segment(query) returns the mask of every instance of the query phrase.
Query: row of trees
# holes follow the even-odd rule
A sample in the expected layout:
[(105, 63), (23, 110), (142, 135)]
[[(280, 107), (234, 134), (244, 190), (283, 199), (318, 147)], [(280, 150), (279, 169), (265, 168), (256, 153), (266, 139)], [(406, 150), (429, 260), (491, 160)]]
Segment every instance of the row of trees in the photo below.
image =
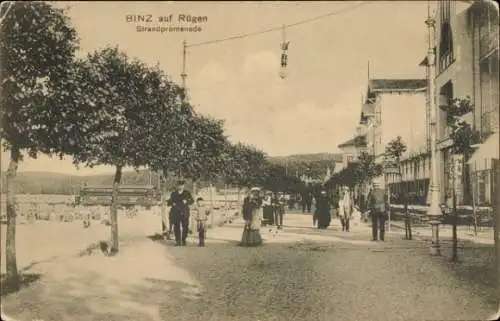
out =
[(117, 194), (124, 167), (148, 167), (168, 177), (185, 177), (195, 181), (221, 179), (232, 185), (243, 186), (260, 185), (279, 190), (296, 179), (285, 176), (283, 167), (268, 163), (264, 153), (251, 146), (230, 143), (224, 133), (224, 122), (199, 114), (192, 107), (184, 89), (175, 83), (157, 66), (151, 67), (136, 59), (132, 59), (115, 47), (104, 48), (77, 60), (75, 55), (80, 40), (65, 11), (42, 2), (14, 2), (1, 24), (1, 83), (2, 125), (1, 129), (2, 147), (10, 152), (10, 161), (7, 174), (7, 219), (6, 256), (7, 276), (14, 284), (19, 284), (15, 247), (16, 207), (15, 190), (13, 184), (19, 163), (25, 153), (34, 158), (40, 153), (72, 157), (74, 164), (86, 166), (106, 165), (115, 167), (111, 212), (112, 252), (118, 252)]

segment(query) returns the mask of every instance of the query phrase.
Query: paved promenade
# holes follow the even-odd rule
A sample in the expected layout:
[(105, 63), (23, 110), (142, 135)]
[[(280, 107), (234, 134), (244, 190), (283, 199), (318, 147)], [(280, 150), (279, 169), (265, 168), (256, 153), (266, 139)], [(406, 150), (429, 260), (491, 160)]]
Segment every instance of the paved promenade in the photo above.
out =
[(37, 264), (25, 271), (32, 281), (20, 291), (2, 298), (6, 313), (19, 321), (38, 319), (45, 320), (108, 321), (121, 320), (162, 321), (193, 320), (248, 321), (295, 320), (299, 321), (362, 320), (483, 320), (495, 310), (491, 282), (482, 283), (480, 279), (487, 274), (469, 260), (453, 265), (443, 257), (430, 257), (426, 244), (418, 241), (404, 241), (398, 233), (389, 233), (386, 242), (370, 242), (369, 226), (359, 223), (353, 225), (351, 233), (342, 232), (338, 220), (333, 220), (331, 227), (325, 231), (312, 228), (311, 216), (306, 214), (285, 214), (284, 231), (261, 229), (265, 244), (256, 248), (243, 248), (238, 246), (244, 223), (239, 219), (229, 224), (209, 230), (206, 248), (197, 248), (195, 239), (189, 239), (187, 247), (173, 247), (173, 241), (152, 240), (146, 236), (158, 230), (154, 225), (141, 227), (128, 239), (122, 239), (120, 253), (114, 257), (105, 257), (99, 252), (79, 257), (69, 256)]

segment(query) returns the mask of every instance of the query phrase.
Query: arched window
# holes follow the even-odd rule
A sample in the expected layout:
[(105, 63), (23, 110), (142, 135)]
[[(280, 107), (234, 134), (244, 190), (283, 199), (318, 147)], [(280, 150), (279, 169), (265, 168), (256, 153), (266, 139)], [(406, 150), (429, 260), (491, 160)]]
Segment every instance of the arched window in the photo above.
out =
[(439, 70), (442, 71), (448, 67), (454, 60), (453, 47), (453, 41), (451, 23), (451, 0), (445, 0), (440, 2), (440, 31), (439, 54)]

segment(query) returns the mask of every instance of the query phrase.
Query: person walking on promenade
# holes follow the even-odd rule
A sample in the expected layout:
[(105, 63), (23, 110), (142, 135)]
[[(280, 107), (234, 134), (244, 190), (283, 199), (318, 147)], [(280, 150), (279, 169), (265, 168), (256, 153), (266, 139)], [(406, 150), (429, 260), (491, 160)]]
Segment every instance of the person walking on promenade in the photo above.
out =
[(202, 203), (204, 198), (200, 197), (199, 196), (196, 200), (195, 206), (194, 210), (195, 212), (194, 218), (196, 225), (195, 225), (198, 232), (198, 246), (202, 247), (205, 245), (206, 233), (206, 223), (210, 214), (210, 210), (205, 207)]
[(388, 201), (387, 194), (381, 180), (377, 179), (373, 181), (373, 186), (369, 193), (367, 198), (372, 224), (372, 241), (378, 241), (379, 239), (384, 242), (385, 232), (385, 224), (387, 216), (388, 205)]
[(317, 225), (318, 229), (327, 229), (331, 222), (331, 206), (332, 204), (325, 190), (322, 190), (316, 199), (316, 206), (315, 211), (317, 218)]
[(262, 200), (260, 196), (260, 189), (255, 187), (250, 190), (248, 195), (244, 199), (242, 212), (245, 223), (244, 229), (240, 245), (245, 247), (256, 246), (262, 245), (263, 241), (260, 232), (260, 228), (262, 216)]
[(301, 190), (300, 199), (300, 203), (302, 208), (302, 212), (307, 212), (307, 186), (304, 186), (302, 192)]
[(277, 229), (281, 230), (283, 226), (283, 219), (285, 212), (286, 205), (286, 201), (285, 194), (283, 193), (278, 193), (276, 199), (275, 220), (277, 228)]
[(353, 213), (354, 207), (353, 201), (351, 197), (349, 191), (349, 189), (346, 185), (343, 189), (338, 205), (339, 214), (342, 227), (342, 231), (344, 231), (349, 232), (350, 228), (350, 220)]
[(312, 187), (310, 183), (309, 186), (307, 188), (306, 198), (306, 202), (307, 212), (310, 213), (311, 213), (312, 204), (313, 200), (313, 196)]
[(188, 234), (189, 228), (189, 219), (190, 213), (189, 206), (193, 204), (194, 202), (190, 192), (184, 189), (185, 187), (185, 183), (182, 179), (177, 182), (177, 190), (172, 193), (167, 203), (168, 206), (171, 206), (170, 218), (171, 218), (173, 223), (176, 246), (186, 245), (186, 239)]
[(263, 214), (263, 221), (264, 225), (272, 225), (274, 224), (273, 203), (273, 194), (271, 191), (267, 191), (262, 202)]

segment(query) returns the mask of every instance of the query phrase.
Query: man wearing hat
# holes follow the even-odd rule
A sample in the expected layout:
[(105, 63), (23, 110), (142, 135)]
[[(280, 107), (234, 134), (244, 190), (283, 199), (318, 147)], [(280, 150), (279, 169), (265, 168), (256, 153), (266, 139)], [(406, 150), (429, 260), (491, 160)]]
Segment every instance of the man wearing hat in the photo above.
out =
[(373, 181), (373, 185), (367, 197), (368, 204), (368, 208), (370, 212), (372, 223), (372, 240), (375, 241), (379, 240), (384, 241), (385, 225), (388, 207), (388, 200), (383, 180), (381, 178), (377, 178)]
[(168, 206), (171, 206), (171, 216), (173, 223), (176, 246), (186, 245), (186, 241), (189, 229), (189, 214), (190, 216), (189, 208), (194, 202), (193, 198), (190, 192), (184, 189), (186, 183), (182, 180), (177, 181), (177, 190), (172, 193), (167, 203)]

